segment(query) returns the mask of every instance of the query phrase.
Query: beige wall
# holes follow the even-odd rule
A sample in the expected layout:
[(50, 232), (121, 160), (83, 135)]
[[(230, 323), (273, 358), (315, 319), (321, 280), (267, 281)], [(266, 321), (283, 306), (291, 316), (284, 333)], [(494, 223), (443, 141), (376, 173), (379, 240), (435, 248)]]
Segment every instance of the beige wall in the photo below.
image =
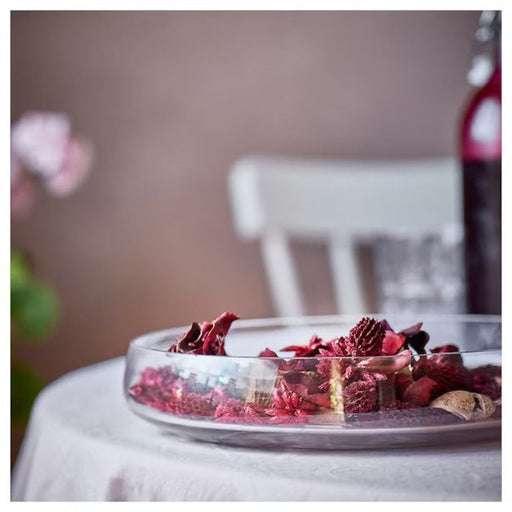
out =
[[(55, 284), (63, 301), (63, 319), (49, 343), (23, 351), (49, 380), (72, 369), (124, 353), (129, 339), (140, 332), (210, 318), (228, 308), (247, 318), (273, 315), (257, 245), (236, 239), (227, 201), (226, 176), (232, 161), (249, 152), (352, 157), (440, 156), (454, 153), (457, 118), (468, 91), (464, 78), (470, 61), (472, 36), (478, 16), (477, 12), (377, 12), (229, 13), (19, 12), (12, 16), (12, 119), (28, 109), (49, 109), (69, 112), (77, 129), (94, 140), (98, 156), (93, 175), (76, 195), (63, 200), (42, 198), (30, 218), (12, 226), (12, 243), (32, 252), (40, 275)], [(313, 269), (322, 257), (307, 249), (301, 257)], [(325, 312), (321, 302), (314, 312)]]

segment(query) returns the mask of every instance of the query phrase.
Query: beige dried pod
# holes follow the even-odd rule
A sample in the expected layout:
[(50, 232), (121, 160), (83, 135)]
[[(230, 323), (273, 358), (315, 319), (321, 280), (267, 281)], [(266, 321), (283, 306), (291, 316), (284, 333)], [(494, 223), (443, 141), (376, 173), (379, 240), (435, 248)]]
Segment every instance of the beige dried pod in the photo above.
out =
[(460, 390), (448, 392), (438, 397), (430, 403), (430, 407), (443, 409), (466, 421), (484, 419), (490, 417), (495, 411), (496, 407), (492, 400), (486, 395)]

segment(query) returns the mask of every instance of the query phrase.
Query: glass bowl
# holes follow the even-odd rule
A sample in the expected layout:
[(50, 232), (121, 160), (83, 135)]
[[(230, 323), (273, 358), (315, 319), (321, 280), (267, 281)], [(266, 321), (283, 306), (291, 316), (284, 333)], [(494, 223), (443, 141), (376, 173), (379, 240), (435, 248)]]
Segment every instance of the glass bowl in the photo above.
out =
[[(393, 355), (358, 357), (292, 357), (279, 349), (291, 345), (307, 345), (313, 334), (327, 340), (347, 335), (361, 316), (337, 316), (246, 320), (235, 321), (225, 339), (226, 356), (168, 352), (171, 345), (187, 331), (188, 326), (145, 334), (132, 340), (129, 347), (124, 382), (124, 392), (130, 408), (141, 417), (187, 437), (201, 440), (242, 446), (341, 449), (424, 445), (501, 439), (501, 318), (494, 316), (454, 315), (415, 317), (386, 315), (387, 322), (397, 332), (421, 321), (430, 338), (423, 353), (410, 350)], [(276, 352), (278, 357), (257, 357), (267, 347)], [(445, 347), (440, 353), (434, 350), (439, 346)], [(382, 321), (381, 315), (368, 315)]]

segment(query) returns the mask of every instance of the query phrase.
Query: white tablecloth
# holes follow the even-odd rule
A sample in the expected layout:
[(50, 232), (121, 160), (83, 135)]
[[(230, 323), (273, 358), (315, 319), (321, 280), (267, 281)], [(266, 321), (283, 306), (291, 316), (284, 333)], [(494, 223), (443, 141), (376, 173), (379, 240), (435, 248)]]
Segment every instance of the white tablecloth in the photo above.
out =
[(488, 444), (417, 449), (324, 452), (270, 451), (236, 448), (190, 441), (164, 432), (136, 416), (129, 410), (122, 393), (123, 357), (72, 372), (47, 387), (37, 399), (26, 435), (13, 473), (12, 500), (84, 501), (89, 500), (229, 500), (271, 501), (414, 500), (499, 500), (501, 496), (501, 450), (498, 444)]

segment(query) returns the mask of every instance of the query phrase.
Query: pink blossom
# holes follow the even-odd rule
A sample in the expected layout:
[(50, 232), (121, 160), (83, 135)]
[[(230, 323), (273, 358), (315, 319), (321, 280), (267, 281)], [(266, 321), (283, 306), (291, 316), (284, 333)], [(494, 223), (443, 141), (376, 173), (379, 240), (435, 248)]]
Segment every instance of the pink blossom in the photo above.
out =
[(32, 180), (23, 170), (18, 159), (15, 154), (11, 154), (11, 216), (20, 218), (25, 217), (31, 209), (35, 200), (36, 190)]
[(49, 177), (57, 173), (62, 166), (70, 132), (70, 122), (66, 115), (58, 113), (37, 111), (26, 112), (13, 126), (11, 134), (11, 143), (12, 151), (16, 154), (20, 161), (29, 171), (44, 177)]
[(56, 196), (65, 196), (70, 194), (80, 186), (87, 176), (90, 170), (93, 158), (93, 152), (92, 147), (89, 142), (83, 139), (75, 138), (69, 138), (66, 144), (62, 164), (56, 172), (46, 177), (44, 181), (45, 185), (49, 192)]

